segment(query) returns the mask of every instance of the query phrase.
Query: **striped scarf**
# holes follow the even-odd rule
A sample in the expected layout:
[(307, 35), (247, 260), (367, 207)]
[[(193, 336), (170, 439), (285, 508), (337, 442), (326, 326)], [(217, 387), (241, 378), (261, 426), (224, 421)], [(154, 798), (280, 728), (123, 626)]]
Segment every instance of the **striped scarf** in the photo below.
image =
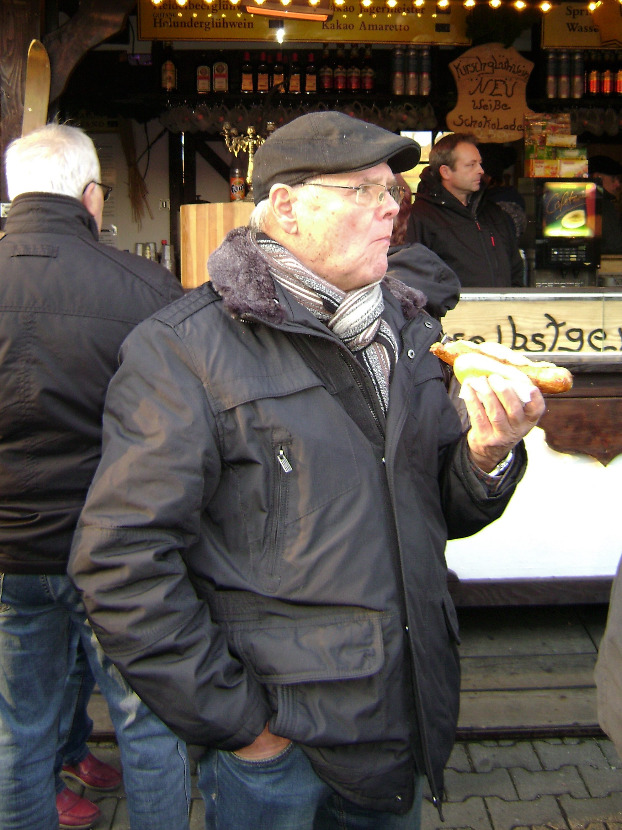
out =
[(308, 310), (338, 336), (362, 364), (371, 378), (379, 400), (386, 415), (388, 407), (390, 377), (398, 357), (398, 347), (396, 339), (391, 329), (381, 316), (384, 309), (384, 301), (380, 285), (382, 280), (345, 293), (309, 270), (281, 245), (268, 237), (258, 234), (257, 242), (265, 256), (278, 264), (279, 269), (271, 269), (272, 276)]

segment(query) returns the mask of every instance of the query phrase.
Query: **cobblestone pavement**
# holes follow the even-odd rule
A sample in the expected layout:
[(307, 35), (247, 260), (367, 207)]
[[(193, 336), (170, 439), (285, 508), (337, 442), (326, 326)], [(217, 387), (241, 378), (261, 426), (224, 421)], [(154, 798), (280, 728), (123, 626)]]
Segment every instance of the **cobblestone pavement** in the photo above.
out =
[[(437, 811), (428, 800), (424, 804), (422, 830), (622, 830), (622, 762), (618, 757), (611, 742), (603, 738), (583, 737), (509, 741), (464, 741), (456, 744), (446, 771), (446, 801), (443, 805), (444, 822), (440, 821)], [(102, 816), (94, 830), (129, 830), (124, 793), (100, 794), (76, 789), (100, 805)], [(191, 830), (204, 830), (203, 801), (194, 785), (190, 826)], [(97, 743), (92, 748), (98, 757), (119, 767), (117, 745)]]

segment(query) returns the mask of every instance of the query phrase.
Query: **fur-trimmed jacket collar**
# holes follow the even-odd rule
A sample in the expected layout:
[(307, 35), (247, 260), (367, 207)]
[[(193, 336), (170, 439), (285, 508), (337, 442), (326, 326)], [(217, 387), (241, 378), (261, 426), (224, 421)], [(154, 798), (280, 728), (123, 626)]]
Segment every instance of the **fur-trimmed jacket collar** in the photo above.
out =
[[(280, 302), (273, 274), (278, 273), (279, 266), (266, 258), (256, 242), (256, 232), (246, 227), (240, 227), (229, 232), (221, 245), (209, 256), (208, 267), (213, 287), (222, 298), (226, 308), (233, 316), (241, 318), (251, 316), (276, 325), (283, 324), (287, 316), (286, 310)], [(385, 276), (382, 284), (385, 290), (398, 301), (406, 320), (413, 319), (428, 301), (422, 292), (409, 287), (395, 277)]]

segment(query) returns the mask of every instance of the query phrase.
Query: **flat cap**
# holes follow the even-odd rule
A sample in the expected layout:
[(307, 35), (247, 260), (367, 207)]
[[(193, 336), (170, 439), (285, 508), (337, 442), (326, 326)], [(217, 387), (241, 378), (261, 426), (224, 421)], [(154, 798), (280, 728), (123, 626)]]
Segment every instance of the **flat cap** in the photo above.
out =
[(599, 173), (612, 176), (622, 176), (622, 164), (610, 157), (603, 155), (595, 155), (588, 159), (588, 167), (589, 175), (593, 176)]
[(385, 161), (394, 173), (410, 170), (418, 163), (420, 156), (420, 147), (413, 139), (398, 135), (378, 126), (336, 111), (306, 113), (276, 130), (255, 152), (252, 180), (255, 205), (267, 197), (272, 185), (278, 183), (291, 185), (300, 184), (315, 175), (362, 171)]

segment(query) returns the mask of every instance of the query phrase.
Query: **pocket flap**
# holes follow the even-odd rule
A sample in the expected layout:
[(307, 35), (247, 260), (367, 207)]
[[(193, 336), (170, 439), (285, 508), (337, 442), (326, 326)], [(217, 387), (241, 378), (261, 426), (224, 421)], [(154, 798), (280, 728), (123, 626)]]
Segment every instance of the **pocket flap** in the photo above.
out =
[(384, 654), (380, 613), (369, 612), (335, 620), (306, 622), (299, 621), (278, 625), (273, 622), (267, 626), (256, 627), (253, 631), (235, 631), (235, 640), (242, 657), (260, 681), (282, 684), (360, 678), (376, 674), (384, 663)]

